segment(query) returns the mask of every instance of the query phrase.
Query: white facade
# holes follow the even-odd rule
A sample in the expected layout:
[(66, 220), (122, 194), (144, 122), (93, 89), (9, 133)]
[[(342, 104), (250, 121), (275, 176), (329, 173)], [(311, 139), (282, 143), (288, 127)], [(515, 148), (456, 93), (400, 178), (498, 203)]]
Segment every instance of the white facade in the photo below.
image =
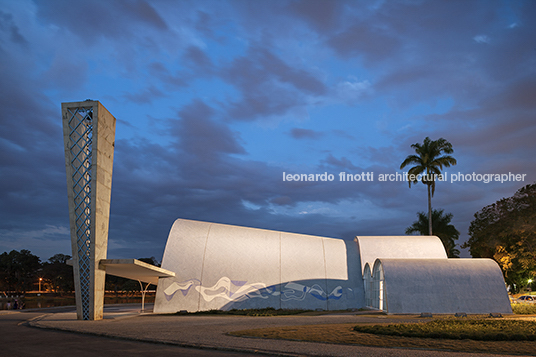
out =
[(361, 271), (355, 243), (337, 239), (265, 230), (178, 219), (174, 224), (170, 232), (163, 259), (162, 268), (174, 272), (177, 276), (159, 280), (154, 311), (158, 313), (218, 309), (262, 308), (267, 307), (290, 309), (298, 308), (305, 309), (339, 310), (364, 306), (364, 290)]
[(191, 312), (214, 309), (264, 308), (341, 310), (368, 307), (392, 313), (418, 313), (422, 312), (443, 313), (488, 313), (493, 312), (512, 313), (500, 269), (494, 261), (483, 259), (448, 259), (440, 239), (432, 236), (396, 236), (358, 237), (352, 242), (338, 239), (178, 219), (171, 229), (164, 253), (162, 268), (175, 273), (174, 277), (159, 279), (154, 311), (158, 313), (172, 313), (183, 310)]

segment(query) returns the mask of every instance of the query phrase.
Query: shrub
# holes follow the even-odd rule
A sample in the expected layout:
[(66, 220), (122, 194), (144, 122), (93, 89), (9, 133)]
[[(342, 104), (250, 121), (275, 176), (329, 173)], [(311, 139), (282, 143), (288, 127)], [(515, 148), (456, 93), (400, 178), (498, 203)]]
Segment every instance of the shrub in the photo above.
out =
[(514, 314), (518, 314), (529, 315), (536, 314), (536, 304), (512, 304), (512, 310)]

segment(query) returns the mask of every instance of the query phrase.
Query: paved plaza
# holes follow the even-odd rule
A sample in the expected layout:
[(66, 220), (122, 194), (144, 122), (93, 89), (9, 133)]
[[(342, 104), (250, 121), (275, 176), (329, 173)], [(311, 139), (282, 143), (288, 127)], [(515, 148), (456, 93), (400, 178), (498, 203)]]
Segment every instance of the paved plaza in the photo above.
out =
[(392, 318), (399, 322), (409, 322), (418, 320), (418, 316), (396, 317), (381, 315), (362, 315), (354, 313), (335, 313), (316, 316), (284, 316), (268, 317), (183, 315), (160, 315), (149, 313), (139, 314), (139, 305), (107, 305), (104, 311), (104, 320), (88, 321), (77, 320), (74, 308), (44, 309), (37, 311), (0, 313), (0, 321), (11, 318), (18, 313), (20, 330), (31, 336), (38, 336), (40, 332), (59, 330), (77, 332), (75, 336), (97, 337), (117, 343), (136, 343), (142, 346), (148, 345), (161, 346), (190, 347), (184, 355), (224, 353), (234, 353), (301, 356), (463, 356), (493, 356), (480, 353), (464, 353), (411, 349), (370, 347), (355, 345), (346, 345), (237, 337), (226, 335), (230, 332), (252, 328), (339, 323), (389, 322)]

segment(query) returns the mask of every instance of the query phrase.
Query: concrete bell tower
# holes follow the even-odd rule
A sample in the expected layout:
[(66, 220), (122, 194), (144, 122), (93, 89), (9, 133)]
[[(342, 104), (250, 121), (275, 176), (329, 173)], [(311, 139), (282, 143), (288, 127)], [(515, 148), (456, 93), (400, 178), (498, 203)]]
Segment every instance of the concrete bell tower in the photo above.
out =
[(77, 311), (77, 318), (85, 320), (98, 320), (103, 318), (104, 292), (106, 270), (99, 269), (99, 262), (107, 257), (107, 249), (113, 163), (116, 120), (100, 102), (91, 100), (80, 102), (62, 103), (63, 134), (64, 138), (71, 239)]

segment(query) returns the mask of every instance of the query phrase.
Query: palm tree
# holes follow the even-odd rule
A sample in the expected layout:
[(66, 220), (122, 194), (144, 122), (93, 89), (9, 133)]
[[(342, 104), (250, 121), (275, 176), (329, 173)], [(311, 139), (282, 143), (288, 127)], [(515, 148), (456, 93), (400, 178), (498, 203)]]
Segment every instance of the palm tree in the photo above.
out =
[(408, 172), (409, 188), (413, 182), (415, 185), (420, 179), (422, 183), (427, 185), (428, 191), (428, 213), (429, 235), (432, 235), (432, 213), (431, 200), (435, 191), (435, 181), (440, 178), (443, 167), (449, 167), (458, 163), (451, 155), (443, 155), (453, 153), (452, 144), (443, 138), (433, 141), (429, 137), (425, 137), (423, 144), (418, 143), (411, 145), (416, 154), (408, 155), (400, 166), (400, 170), (411, 164), (416, 164)]
[[(432, 213), (433, 227), (434, 234), (440, 238), (447, 252), (448, 257), (451, 258), (459, 257), (460, 252), (456, 247), (455, 239), (456, 241), (459, 237), (459, 231), (450, 223), (453, 216), (451, 213), (444, 215), (442, 209), (438, 210), (434, 209)], [(406, 229), (405, 234), (409, 235), (417, 233), (425, 236), (429, 228), (429, 221), (425, 212), (418, 212), (418, 220), (414, 222), (411, 226)]]

